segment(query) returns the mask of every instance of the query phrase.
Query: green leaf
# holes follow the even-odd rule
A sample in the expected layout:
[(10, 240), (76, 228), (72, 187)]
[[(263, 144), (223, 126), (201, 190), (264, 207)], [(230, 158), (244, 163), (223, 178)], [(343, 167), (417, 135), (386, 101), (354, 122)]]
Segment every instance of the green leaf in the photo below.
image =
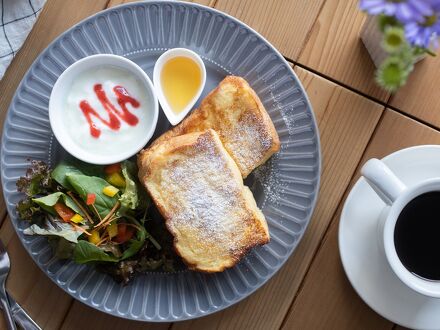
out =
[(114, 256), (118, 258), (122, 257), (122, 253), (119, 248), (119, 245), (111, 241), (106, 242), (108, 243), (104, 243), (99, 246), (99, 248), (105, 252), (111, 253)]
[(138, 207), (139, 202), (138, 197), (138, 190), (137, 185), (133, 178), (135, 176), (136, 168), (135, 164), (129, 161), (124, 161), (121, 166), (123, 175), (126, 183), (125, 189), (123, 193), (119, 199), (122, 207), (134, 210)]
[(67, 206), (73, 210), (77, 213), (83, 216), (84, 218), (84, 215), (80, 208), (77, 205), (69, 195), (63, 194), (62, 197), (66, 206)]
[[(124, 260), (131, 257), (137, 253), (142, 247), (145, 243), (146, 238), (147, 234), (146, 230), (141, 226), (139, 226), (136, 236), (136, 239), (133, 239), (128, 242), (128, 247), (124, 251), (121, 257), (119, 258), (113, 255), (111, 256), (102, 249), (88, 242), (83, 240), (79, 241), (75, 249), (74, 254), (74, 258), (75, 262), (80, 263), (86, 263), (92, 261), (102, 261), (115, 262), (119, 261)], [(108, 252), (109, 250), (107, 247), (106, 249)]]
[(90, 176), (78, 174), (74, 174), (68, 173), (66, 176), (69, 183), (73, 188), (76, 193), (85, 201), (87, 200), (87, 194), (91, 193), (96, 195), (95, 206), (99, 214), (103, 218), (109, 213), (117, 201), (118, 199), (117, 195), (110, 197), (106, 195), (102, 192), (105, 187), (109, 185), (109, 183), (103, 179), (99, 177)]
[(23, 220), (31, 221), (33, 223), (38, 223), (40, 224), (45, 222), (45, 215), (46, 215), (40, 207), (33, 202), (31, 198), (27, 197), (26, 198), (18, 202), (16, 206), (16, 209), (18, 213), (20, 218)]
[(49, 245), (50, 244), (51, 245), (53, 250), (56, 257), (60, 259), (71, 259), (73, 255), (73, 252), (75, 247), (75, 243), (70, 242), (63, 238), (59, 237), (52, 236), (48, 238)]
[(118, 258), (115, 257), (108, 254), (101, 249), (95, 245), (84, 240), (80, 240), (76, 245), (73, 254), (73, 258), (75, 262), (79, 264), (83, 264), (93, 262), (117, 262)]
[(67, 174), (82, 174), (82, 172), (80, 171), (74, 166), (64, 163), (60, 163), (52, 172), (51, 174), (52, 178), (60, 184), (60, 185), (69, 190), (73, 190), (73, 188), (67, 179)]
[(59, 192), (58, 193), (54, 193), (44, 197), (38, 198), (33, 198), (32, 201), (41, 206), (41, 208), (53, 215), (57, 214), (54, 209), (53, 206), (56, 204), (63, 193)]
[(143, 227), (139, 225), (139, 227), (136, 235), (136, 239), (134, 239), (130, 240), (128, 248), (124, 251), (122, 256), (120, 260), (123, 260), (128, 258), (136, 254), (142, 247), (144, 245), (147, 233), (144, 227)]
[(132, 210), (136, 209), (139, 211), (148, 209), (150, 205), (150, 199), (144, 188), (141, 185), (137, 177), (138, 168), (134, 162), (128, 161), (124, 161), (121, 166), (123, 175), (126, 181), (126, 187), (120, 199), (121, 204), (123, 208)]
[(37, 198), (33, 198), (32, 201), (37, 204), (43, 209), (53, 215), (57, 215), (56, 211), (55, 211), (53, 206), (58, 202), (60, 198), (63, 200), (64, 204), (76, 212), (84, 216), (84, 214), (83, 213), (69, 196), (61, 192), (57, 192), (43, 197)]
[(78, 242), (78, 238), (83, 232), (74, 230), (70, 224), (53, 220), (55, 221), (47, 221), (46, 226), (43, 228), (35, 224), (24, 230), (24, 234), (29, 235), (53, 236), (58, 236), (63, 238), (71, 242), (76, 243)]
[(25, 176), (18, 179), (16, 183), (17, 189), (20, 192), (24, 193), (28, 197), (32, 197), (36, 195), (43, 194), (53, 190), (49, 167), (42, 161), (31, 160), (31, 166), (27, 170)]
[(67, 174), (80, 174), (85, 175), (103, 177), (103, 170), (102, 166), (93, 165), (88, 163), (82, 162), (76, 159), (70, 159), (67, 161), (61, 162), (51, 173), (52, 178), (65, 188), (69, 190), (74, 190), (67, 178)]

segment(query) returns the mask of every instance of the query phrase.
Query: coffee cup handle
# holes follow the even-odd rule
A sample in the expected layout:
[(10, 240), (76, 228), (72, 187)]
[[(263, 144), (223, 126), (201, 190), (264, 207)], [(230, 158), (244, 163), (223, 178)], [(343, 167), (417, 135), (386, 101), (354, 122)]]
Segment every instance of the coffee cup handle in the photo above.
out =
[(380, 160), (373, 158), (366, 162), (362, 168), (361, 173), (364, 177), (367, 182), (382, 200), (388, 205), (392, 205), (395, 200), (402, 194), (406, 187), (396, 175)]

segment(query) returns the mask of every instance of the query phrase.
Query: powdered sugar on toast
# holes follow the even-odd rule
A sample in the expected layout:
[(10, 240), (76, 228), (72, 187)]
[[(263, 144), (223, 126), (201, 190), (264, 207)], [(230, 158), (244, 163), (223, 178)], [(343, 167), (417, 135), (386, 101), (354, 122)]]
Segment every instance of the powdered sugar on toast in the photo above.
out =
[(191, 267), (205, 271), (218, 271), (234, 265), (247, 250), (253, 246), (266, 243), (269, 239), (266, 222), (249, 189), (243, 185), (242, 177), (237, 166), (224, 148), (217, 134), (212, 129), (202, 133), (193, 133), (171, 139), (169, 148), (158, 147), (149, 155), (143, 155), (149, 159), (139, 164), (148, 164), (147, 176), (141, 178), (164, 216), (168, 228), (175, 238), (175, 246), (177, 251)]

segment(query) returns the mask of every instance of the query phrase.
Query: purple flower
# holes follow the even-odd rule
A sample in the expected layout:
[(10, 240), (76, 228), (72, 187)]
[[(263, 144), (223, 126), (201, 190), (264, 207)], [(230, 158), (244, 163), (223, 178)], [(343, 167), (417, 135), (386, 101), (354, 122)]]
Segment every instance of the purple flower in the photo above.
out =
[(410, 44), (424, 48), (428, 48), (432, 44), (436, 49), (438, 46), (438, 37), (440, 34), (440, 12), (436, 12), (429, 16), (424, 17), (423, 21), (415, 22), (409, 22), (404, 25), (406, 38)]
[(360, 9), (365, 11), (372, 15), (384, 14), (388, 16), (393, 16), (403, 23), (414, 21), (422, 21), (425, 16), (428, 16), (433, 14), (431, 2), (439, 3), (439, 0), (370, 0), (360, 0)]
[(430, 4), (432, 9), (435, 11), (440, 11), (440, 0), (428, 0)]

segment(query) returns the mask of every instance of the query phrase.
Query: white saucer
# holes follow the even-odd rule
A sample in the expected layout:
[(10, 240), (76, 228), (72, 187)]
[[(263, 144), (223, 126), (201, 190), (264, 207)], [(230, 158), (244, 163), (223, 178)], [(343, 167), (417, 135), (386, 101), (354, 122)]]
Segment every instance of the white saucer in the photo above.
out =
[[(342, 263), (349, 280), (356, 291), (360, 296), (374, 311), (393, 322), (406, 327), (416, 329), (440, 329), (440, 299), (430, 298), (413, 291), (403, 284), (394, 273), (388, 264), (384, 252), (380, 251), (377, 229), (378, 222), (385, 205), (366, 182), (364, 178), (360, 178), (353, 188), (346, 200), (342, 213), (339, 229), (339, 246)], [(411, 186), (423, 180), (435, 177), (440, 177), (440, 146), (419, 146), (398, 151), (382, 159), (407, 186)]]

